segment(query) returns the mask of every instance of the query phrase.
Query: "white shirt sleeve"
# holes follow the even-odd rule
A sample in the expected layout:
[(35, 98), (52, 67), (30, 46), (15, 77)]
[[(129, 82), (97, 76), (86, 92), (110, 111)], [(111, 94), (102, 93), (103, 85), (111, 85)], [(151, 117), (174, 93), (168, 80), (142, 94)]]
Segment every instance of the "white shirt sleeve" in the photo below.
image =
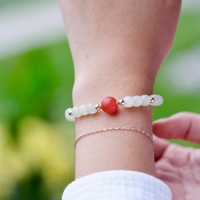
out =
[(154, 177), (144, 173), (132, 171), (124, 170), (113, 170), (111, 171), (99, 172), (85, 176), (74, 181), (67, 186), (62, 196), (62, 200), (172, 200), (172, 196), (169, 187), (165, 183)]

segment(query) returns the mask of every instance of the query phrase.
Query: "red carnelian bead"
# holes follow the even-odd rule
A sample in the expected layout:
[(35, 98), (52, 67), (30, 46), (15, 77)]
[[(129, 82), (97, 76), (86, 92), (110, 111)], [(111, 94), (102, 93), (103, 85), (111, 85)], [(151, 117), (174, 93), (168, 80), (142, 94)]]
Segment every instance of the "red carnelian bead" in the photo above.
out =
[(111, 97), (106, 97), (106, 99), (105, 97), (101, 103), (101, 107), (104, 112), (111, 114), (117, 111), (118, 106), (115, 98)]

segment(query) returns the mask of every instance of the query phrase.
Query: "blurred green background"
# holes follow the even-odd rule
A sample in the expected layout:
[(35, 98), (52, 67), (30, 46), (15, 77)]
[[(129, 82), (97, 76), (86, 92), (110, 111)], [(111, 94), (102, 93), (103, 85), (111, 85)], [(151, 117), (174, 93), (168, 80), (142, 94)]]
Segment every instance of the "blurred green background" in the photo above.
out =
[[(50, 199), (48, 200), (60, 199), (63, 191), (67, 184), (74, 180), (75, 151), (73, 145), (75, 140), (74, 129), (74, 124), (66, 121), (64, 117), (65, 109), (72, 106), (72, 90), (74, 78), (73, 65), (72, 59), (67, 39), (62, 31), (60, 35), (42, 45), (33, 45), (28, 48), (17, 50), (13, 53), (12, 49), (7, 54), (0, 57), (0, 200), (41, 200)], [(185, 6), (181, 14), (174, 45), (171, 52), (164, 63), (157, 77), (154, 93), (163, 95), (164, 99), (164, 103), (161, 107), (153, 109), (153, 119), (155, 120), (163, 117), (167, 117), (179, 111), (187, 111), (200, 113), (200, 13), (195, 11), (195, 9)], [(9, 1), (0, 1), (0, 11), (10, 10), (9, 6), (13, 6), (17, 2)], [(200, 147), (199, 145), (181, 141), (177, 143), (187, 146)], [(7, 47), (0, 42), (0, 51)], [(1, 24), (4, 20), (0, 14), (0, 29)]]

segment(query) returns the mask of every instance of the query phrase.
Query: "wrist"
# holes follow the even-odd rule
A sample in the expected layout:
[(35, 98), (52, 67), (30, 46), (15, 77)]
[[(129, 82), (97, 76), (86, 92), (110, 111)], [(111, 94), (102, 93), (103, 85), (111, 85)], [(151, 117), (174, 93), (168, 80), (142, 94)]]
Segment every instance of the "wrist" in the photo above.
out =
[(111, 96), (119, 100), (124, 98), (126, 96), (142, 95), (146, 94), (149, 95), (153, 94), (154, 80), (148, 79), (148, 77), (138, 76), (133, 75), (133, 76), (129, 75), (123, 76), (124, 75), (119, 76), (106, 74), (102, 75), (99, 73), (91, 75), (91, 73), (89, 73), (87, 77), (82, 76), (77, 79), (76, 80), (73, 89), (73, 101), (74, 105), (78, 105), (85, 104), (90, 102), (99, 103), (107, 96)]
[[(152, 94), (155, 80), (158, 68), (160, 63), (157, 63), (156, 58), (152, 58), (148, 56), (141, 55), (139, 50), (137, 51), (132, 49), (126, 50), (120, 46), (122, 48), (115, 49), (108, 47), (109, 48), (104, 47), (104, 52), (99, 48), (97, 52), (86, 55), (89, 57), (81, 59), (77, 63), (77, 59), (74, 59), (75, 67), (75, 80), (73, 92), (73, 96), (74, 104), (78, 104), (81, 97), (91, 101), (98, 101), (107, 96), (111, 95), (116, 98), (121, 98), (128, 95), (135, 95)], [(107, 53), (105, 55), (105, 48)]]
[[(118, 132), (100, 133), (86, 137), (80, 140), (76, 148), (76, 178), (79, 178), (85, 175), (100, 171), (115, 170), (121, 170), (119, 169), (138, 171), (154, 175), (155, 171), (154, 166), (154, 153), (152, 143), (143, 135), (139, 133), (127, 133), (123, 131)], [(99, 103), (107, 96), (112, 96), (118, 100), (122, 99), (126, 96), (130, 96), (148, 94), (152, 94), (153, 88), (153, 83), (143, 79), (142, 77), (135, 77), (136, 83), (134, 84), (127, 82), (127, 80), (122, 79), (121, 85), (119, 80), (114, 83), (108, 81), (106, 75), (106, 85), (103, 79), (98, 79), (98, 77), (93, 76), (94, 82), (89, 79), (78, 79), (74, 88), (73, 97), (74, 101), (74, 105), (78, 105), (90, 103), (90, 102)], [(130, 127), (140, 129), (146, 131), (152, 136), (152, 110), (151, 106), (134, 108), (126, 108), (122, 106), (118, 108), (118, 111), (114, 114), (110, 114), (104, 113), (101, 109), (96, 115), (89, 115), (82, 117), (76, 119), (76, 138), (86, 133), (102, 129), (114, 127)], [(91, 166), (87, 166), (89, 162)], [(130, 162), (131, 159), (134, 162)]]
[[(104, 98), (109, 96), (113, 97), (117, 100), (123, 99), (126, 96), (145, 95), (143, 94), (149, 95), (153, 94), (154, 80), (148, 78), (141, 75), (129, 75), (123, 76), (119, 74), (115, 75), (109, 75), (109, 73), (104, 73), (102, 76), (101, 73), (92, 74), (91, 72), (88, 72), (88, 77), (80, 76), (75, 82), (73, 90), (73, 102), (74, 106), (79, 106), (83, 104), (93, 103), (100, 104)], [(92, 131), (96, 129), (101, 129), (106, 128), (110, 126), (114, 127), (118, 125), (119, 126), (137, 126), (137, 128), (145, 129), (147, 132), (151, 132), (152, 128), (152, 110), (151, 106), (143, 107), (142, 105), (141, 107), (128, 109), (124, 107), (119, 107), (117, 114), (111, 115), (105, 113), (101, 110), (94, 116), (90, 115), (76, 120), (76, 132), (77, 136), (79, 136), (86, 131)], [(93, 125), (89, 125), (90, 129), (83, 127), (88, 127), (89, 122)], [(144, 120), (141, 123), (141, 119)]]
[[(116, 58), (117, 63), (109, 59), (109, 61), (88, 62), (87, 66), (84, 62), (82, 66), (75, 66), (76, 70), (76, 77), (73, 92), (73, 103), (78, 106), (83, 104), (92, 103), (100, 103), (106, 96), (111, 96), (117, 99), (117, 100), (122, 99), (126, 96), (132, 96), (145, 94), (149, 95), (153, 93), (154, 81), (154, 77), (149, 75), (146, 68), (148, 68), (146, 63), (142, 63), (139, 65), (132, 64), (125, 59)], [(115, 169), (124, 169), (144, 172), (153, 175), (154, 173), (154, 152), (150, 141), (142, 135), (135, 133), (131, 134), (127, 134), (122, 131), (117, 133), (106, 133), (98, 134), (86, 137), (80, 141), (76, 149), (76, 177), (80, 177), (84, 175), (100, 171)], [(131, 108), (119, 107), (117, 113), (111, 115), (106, 113), (101, 110), (95, 115), (89, 115), (76, 119), (76, 138), (86, 133), (106, 128), (117, 127), (128, 127), (137, 128), (145, 131), (152, 135), (152, 110), (151, 106), (144, 107), (143, 106), (136, 108)], [(130, 159), (136, 160), (133, 163), (127, 164)], [(90, 167), (87, 167), (89, 162), (91, 162)], [(109, 165), (105, 164), (109, 162), (111, 163)], [(100, 158), (101, 163), (98, 162)]]

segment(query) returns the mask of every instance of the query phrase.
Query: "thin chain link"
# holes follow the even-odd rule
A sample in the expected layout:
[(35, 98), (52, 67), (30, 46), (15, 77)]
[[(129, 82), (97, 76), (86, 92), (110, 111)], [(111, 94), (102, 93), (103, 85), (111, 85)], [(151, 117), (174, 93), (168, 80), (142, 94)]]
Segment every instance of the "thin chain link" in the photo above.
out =
[(112, 131), (122, 130), (131, 131), (135, 131), (141, 133), (150, 139), (152, 143), (154, 148), (155, 148), (155, 144), (152, 137), (151, 137), (149, 133), (146, 132), (139, 129), (128, 127), (113, 127), (115, 128), (100, 129), (102, 130), (93, 131), (82, 135), (77, 138), (76, 137), (76, 141), (74, 146), (76, 149), (76, 145), (79, 140), (87, 136), (98, 133)]

